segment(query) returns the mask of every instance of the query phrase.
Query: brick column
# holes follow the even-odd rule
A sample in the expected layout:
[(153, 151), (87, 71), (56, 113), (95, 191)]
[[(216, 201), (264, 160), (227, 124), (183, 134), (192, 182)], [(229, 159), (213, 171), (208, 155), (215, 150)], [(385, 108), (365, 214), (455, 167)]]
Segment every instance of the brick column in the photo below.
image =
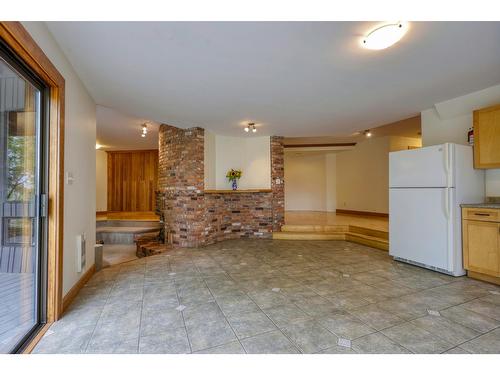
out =
[(271, 178), (272, 200), (272, 211), (273, 231), (280, 231), (282, 225), (284, 225), (284, 180), (284, 154), (283, 137), (279, 136), (272, 136), (270, 141), (271, 153)]
[(171, 235), (174, 247), (194, 247), (199, 245), (203, 242), (204, 222), (204, 203), (203, 199), (204, 179), (204, 129), (198, 128), (182, 129), (163, 124), (159, 128), (159, 166), (158, 185), (164, 201), (166, 236)]

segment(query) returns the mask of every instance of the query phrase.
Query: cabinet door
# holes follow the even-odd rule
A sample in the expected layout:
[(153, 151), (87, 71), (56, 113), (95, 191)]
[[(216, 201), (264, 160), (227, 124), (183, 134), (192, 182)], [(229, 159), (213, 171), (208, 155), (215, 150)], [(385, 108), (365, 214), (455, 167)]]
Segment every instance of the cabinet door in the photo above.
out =
[(474, 111), (473, 115), (474, 119), (474, 167), (486, 169), (489, 168), (500, 168), (500, 105), (496, 106)]
[(500, 266), (499, 245), (500, 247), (500, 224), (492, 222), (485, 222), (466, 220), (464, 222), (464, 265), (466, 269), (472, 271), (494, 276), (499, 276)]

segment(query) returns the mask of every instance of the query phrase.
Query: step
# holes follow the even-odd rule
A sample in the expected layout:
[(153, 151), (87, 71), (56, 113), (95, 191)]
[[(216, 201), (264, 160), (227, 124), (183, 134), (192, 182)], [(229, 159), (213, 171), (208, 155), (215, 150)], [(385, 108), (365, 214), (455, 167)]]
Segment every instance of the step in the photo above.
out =
[(389, 243), (388, 239), (385, 239), (373, 236), (366, 235), (359, 233), (354, 233), (350, 232), (345, 235), (346, 240), (352, 242), (364, 245), (382, 250), (389, 251)]
[(159, 221), (149, 221), (129, 220), (101, 220), (96, 222), (96, 228), (103, 227), (150, 227), (159, 228), (160, 226)]
[(158, 243), (157, 241), (150, 241), (152, 242), (147, 242), (137, 243), (136, 250), (136, 256), (140, 258), (159, 254), (169, 250), (172, 248), (171, 245)]
[(280, 232), (273, 232), (273, 239), (282, 240), (345, 240), (345, 232), (318, 232), (306, 231), (302, 232), (296, 231), (282, 231)]
[(348, 232), (349, 226), (347, 225), (296, 225), (284, 224), (281, 230), (287, 232), (327, 232), (331, 233), (344, 232)]
[(312, 225), (284, 225), (281, 232), (273, 232), (273, 239), (282, 240), (344, 240), (364, 245), (383, 250), (388, 251), (389, 247), (388, 232), (379, 230), (355, 226), (339, 225), (332, 226)]
[(387, 240), (389, 239), (389, 233), (386, 231), (379, 230), (362, 227), (357, 226), (349, 225), (349, 229), (348, 232), (353, 233), (361, 234), (373, 237), (375, 237)]
[(137, 235), (148, 233), (153, 233), (158, 232), (159, 228), (143, 227), (100, 227), (96, 229), (96, 240), (101, 241), (105, 244), (133, 244)]

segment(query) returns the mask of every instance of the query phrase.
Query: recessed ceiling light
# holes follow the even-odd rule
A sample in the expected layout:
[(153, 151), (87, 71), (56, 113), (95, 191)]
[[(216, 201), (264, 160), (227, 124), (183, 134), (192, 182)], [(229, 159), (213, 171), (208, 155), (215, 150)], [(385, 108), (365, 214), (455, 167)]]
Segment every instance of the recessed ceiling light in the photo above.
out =
[(370, 33), (362, 39), (362, 44), (365, 48), (375, 50), (379, 50), (387, 48), (391, 46), (396, 43), (404, 36), (408, 29), (408, 23), (402, 22), (387, 24), (379, 27), (370, 32)]

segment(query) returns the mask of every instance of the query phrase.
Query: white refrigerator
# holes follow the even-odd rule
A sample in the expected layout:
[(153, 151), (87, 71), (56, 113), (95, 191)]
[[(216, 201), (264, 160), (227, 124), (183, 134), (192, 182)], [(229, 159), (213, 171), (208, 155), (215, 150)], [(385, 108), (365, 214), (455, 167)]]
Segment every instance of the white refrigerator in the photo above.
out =
[(395, 259), (455, 276), (464, 275), (462, 256), (461, 214), (460, 203), (479, 203), (484, 201), (485, 188), (484, 171), (473, 169), (473, 156), (472, 147), (449, 143), (421, 148), (389, 153), (389, 252)]

